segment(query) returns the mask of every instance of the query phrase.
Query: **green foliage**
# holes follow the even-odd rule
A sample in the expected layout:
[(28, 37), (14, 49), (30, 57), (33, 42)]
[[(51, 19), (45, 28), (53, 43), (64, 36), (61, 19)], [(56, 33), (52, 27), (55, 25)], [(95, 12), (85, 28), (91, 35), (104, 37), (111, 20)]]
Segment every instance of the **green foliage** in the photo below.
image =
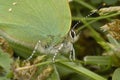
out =
[(61, 65), (62, 63), (62, 65), (67, 67), (68, 68), (69, 68), (74, 71), (80, 75), (83, 75), (87, 77), (87, 75), (90, 79), (91, 77), (91, 80), (107, 80), (105, 78), (98, 75), (85, 68), (80, 65), (70, 62), (60, 62)]
[[(90, 16), (86, 18), (84, 17), (89, 14), (90, 11), (92, 11), (98, 7), (101, 2), (105, 2), (108, 4), (114, 4), (118, 1), (118, 5), (120, 3), (118, 0), (89, 0), (89, 2), (86, 0), (75, 0), (71, 1), (68, 5), (68, 0), (46, 0), (48, 1), (42, 0), (11, 0), (7, 1), (3, 0), (0, 0), (0, 35), (4, 37), (10, 44), (11, 46), (14, 50), (16, 55), (21, 57), (23, 58), (27, 58), (32, 52), (34, 47), (38, 41), (38, 40), (42, 40), (42, 45), (46, 47), (49, 46), (49, 47), (54, 46), (61, 43), (67, 36), (70, 29), (71, 23), (71, 15), (72, 13), (72, 19), (74, 24), (75, 22), (73, 21), (81, 21), (84, 25), (81, 24), (81, 26), (77, 28), (75, 28), (76, 33), (77, 33), (81, 32), (79, 40), (74, 44), (76, 53), (76, 56), (77, 60), (75, 61), (69, 61), (67, 56), (67, 58), (58, 54), (57, 58), (54, 64), (51, 59), (51, 55), (41, 56), (39, 58), (34, 58), (30, 61), (26, 62), (24, 61), (20, 58), (19, 60), (15, 60), (13, 64), (10, 66), (12, 59), (5, 53), (1, 50), (0, 51), (0, 63), (1, 69), (7, 73), (2, 73), (5, 75), (1, 75), (0, 79), (3, 80), (8, 80), (7, 76), (9, 76), (15, 79), (20, 80), (21, 78), (26, 79), (39, 79), (37, 78), (44, 80), (75, 80), (107, 80), (112, 74), (112, 79), (115, 80), (119, 80), (120, 68), (119, 70), (120, 64), (120, 53), (119, 30), (120, 32), (119, 27), (117, 29), (116, 26), (119, 26), (119, 21), (114, 24), (106, 24), (115, 18), (119, 19), (120, 11), (119, 13), (120, 7), (116, 7), (112, 8), (112, 6), (104, 9), (105, 8), (99, 10), (98, 13), (100, 15), (95, 15), (92, 17)], [(109, 29), (107, 30), (101, 30), (101, 26), (106, 25)], [(12, 67), (12, 73), (9, 73), (11, 67)], [(114, 32), (115, 36), (111, 35)], [(114, 31), (110, 31), (108, 30), (113, 30)], [(70, 3), (70, 7), (69, 9), (69, 5)], [(15, 58), (14, 55), (13, 58)], [(11, 75), (13, 74), (14, 76)], [(71, 8), (71, 12), (70, 11)]]
[(2, 72), (0, 73), (4, 73), (2, 74), (6, 76), (1, 76), (0, 74), (0, 79), (3, 80), (8, 80), (6, 77), (9, 72), (10, 72), (11, 66), (12, 61), (13, 62), (12, 58), (10, 58), (9, 54), (4, 52), (0, 49), (0, 64), (1, 70)]
[(109, 5), (117, 3), (118, 0), (102, 0)]
[(110, 56), (88, 56), (84, 57), (85, 64), (90, 64), (103, 65), (109, 65), (107, 66), (111, 65), (112, 62), (110, 61), (112, 61)]
[(112, 5), (118, 2), (118, 0), (90, 0), (91, 2), (91, 3), (95, 4), (99, 4), (104, 2), (105, 3), (108, 5)]
[(119, 80), (120, 78), (120, 68), (118, 68), (114, 71), (113, 75), (112, 80)]
[(8, 54), (4, 52), (0, 49), (0, 66), (4, 68), (6, 72), (9, 72), (10, 70), (10, 65), (12, 62), (13, 61)]

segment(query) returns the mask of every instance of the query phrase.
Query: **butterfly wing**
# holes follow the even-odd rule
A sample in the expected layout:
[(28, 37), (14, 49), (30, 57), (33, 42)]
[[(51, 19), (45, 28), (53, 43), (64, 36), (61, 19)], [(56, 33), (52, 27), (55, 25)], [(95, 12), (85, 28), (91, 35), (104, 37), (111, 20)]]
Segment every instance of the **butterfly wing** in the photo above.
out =
[(71, 16), (69, 8), (68, 1), (66, 0), (46, 0), (48, 1), (42, 0), (0, 0), (0, 35), (4, 36), (10, 43), (19, 44), (16, 46), (22, 45), (20, 46), (25, 46), (29, 47), (35, 45), (38, 40), (41, 40), (42, 42), (49, 43), (51, 39), (54, 43), (55, 44), (59, 43), (68, 32), (70, 28), (71, 22)]

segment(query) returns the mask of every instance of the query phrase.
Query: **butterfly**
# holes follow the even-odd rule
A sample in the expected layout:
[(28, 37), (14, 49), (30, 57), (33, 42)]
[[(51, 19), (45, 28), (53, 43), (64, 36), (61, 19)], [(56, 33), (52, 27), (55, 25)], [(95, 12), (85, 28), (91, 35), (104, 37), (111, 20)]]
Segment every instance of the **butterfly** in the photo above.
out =
[[(28, 59), (26, 60), (30, 60), (36, 52), (37, 51), (41, 53), (48, 54), (54, 54), (53, 58), (53, 62), (54, 61), (57, 54), (60, 53), (70, 53), (70, 58), (71, 60), (75, 60), (75, 51), (73, 45), (73, 44), (78, 38), (80, 36), (75, 34), (74, 28), (81, 22), (79, 22), (71, 29), (70, 30), (71, 22), (71, 14), (68, 2), (67, 0), (47, 0), (47, 2), (43, 0), (11, 0), (7, 1), (3, 0), (0, 0), (0, 35), (4, 37), (9, 42), (11, 46), (17, 54), (23, 57), (31, 55)], [(32, 55), (31, 53), (32, 49), (33, 50)], [(93, 14), (88, 15), (89, 16)], [(34, 47), (34, 51), (33, 49)]]

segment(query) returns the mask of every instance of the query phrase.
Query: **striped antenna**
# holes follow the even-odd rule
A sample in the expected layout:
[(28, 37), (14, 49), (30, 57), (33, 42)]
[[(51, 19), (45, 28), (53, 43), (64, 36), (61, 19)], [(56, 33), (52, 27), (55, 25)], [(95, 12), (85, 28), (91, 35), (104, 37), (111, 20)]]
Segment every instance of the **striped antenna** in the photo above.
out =
[[(74, 43), (76, 41), (78, 36), (77, 37), (76, 32), (74, 30), (78, 25), (79, 24), (81, 23), (80, 19), (72, 28), (69, 33), (70, 36)], [(106, 5), (104, 2), (103, 4), (99, 6), (96, 10), (94, 10), (89, 14), (85, 17), (84, 16), (83, 20), (98, 12), (100, 9)], [(78, 35), (81, 33), (79, 31), (79, 34)]]
[[(103, 4), (99, 6), (96, 10), (94, 10), (89, 14), (85, 17), (84, 18), (83, 20), (91, 16), (96, 13), (103, 7), (107, 4), (104, 3)], [(77, 25), (81, 23), (81, 21), (78, 21), (72, 28), (71, 30), (74, 30), (77, 26)]]

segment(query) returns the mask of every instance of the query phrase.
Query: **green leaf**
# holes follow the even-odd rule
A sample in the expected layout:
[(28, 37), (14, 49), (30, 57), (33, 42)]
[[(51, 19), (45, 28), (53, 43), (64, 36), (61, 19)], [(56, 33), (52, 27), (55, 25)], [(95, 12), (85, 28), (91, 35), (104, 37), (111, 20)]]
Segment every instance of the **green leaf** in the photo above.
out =
[(87, 56), (83, 58), (85, 59), (84, 60), (86, 64), (90, 64), (103, 65), (112, 65), (111, 57), (109, 56)]
[(112, 80), (120, 80), (120, 68), (117, 68), (114, 72), (112, 78)]
[(92, 78), (94, 80), (108, 80), (103, 77), (85, 68), (76, 64), (72, 62), (58, 62), (61, 64), (64, 66), (65, 66), (71, 69), (81, 75), (81, 74), (88, 77), (88, 78)]
[(101, 0), (91, 0), (92, 3), (97, 4), (101, 3), (103, 1)]
[(6, 72), (9, 72), (11, 67), (11, 64), (13, 60), (10, 58), (9, 54), (8, 54), (4, 52), (0, 49), (0, 66), (3, 67)]
[(112, 5), (116, 3), (118, 0), (102, 0), (109, 5), (111, 5), (112, 3)]
[(0, 80), (11, 80), (5, 77), (0, 77)]
[(116, 47), (120, 47), (120, 45), (118, 41), (109, 34), (108, 33), (107, 37), (110, 43), (114, 45)]
[(41, 41), (43, 45), (55, 45), (59, 43), (64, 40), (64, 38), (67, 34), (69, 31), (71, 23), (71, 16), (69, 7), (68, 2), (67, 0), (46, 0), (48, 1), (42, 0), (4, 0), (0, 0), (0, 15), (1, 13), (0, 20), (0, 35), (1, 35), (7, 39), (11, 45), (15, 50), (20, 55), (24, 57), (30, 55), (33, 48), (39, 40)]

